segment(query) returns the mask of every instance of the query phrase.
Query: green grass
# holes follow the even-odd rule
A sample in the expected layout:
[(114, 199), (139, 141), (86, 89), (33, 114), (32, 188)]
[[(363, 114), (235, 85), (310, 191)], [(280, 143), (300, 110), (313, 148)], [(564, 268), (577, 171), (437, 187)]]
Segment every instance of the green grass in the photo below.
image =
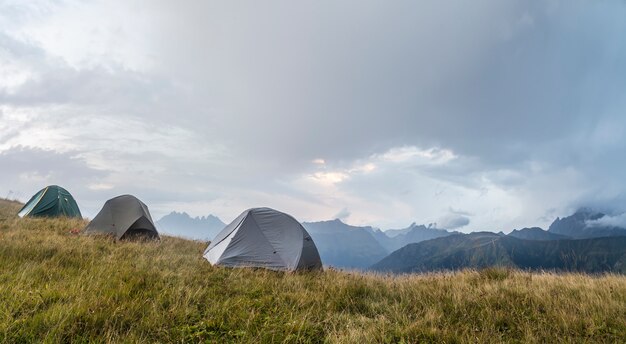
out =
[(19, 219), (14, 216), (20, 204), (0, 200), (0, 342), (250, 342), (362, 343), (433, 342), (626, 342), (626, 277), (616, 275), (590, 276), (582, 274), (541, 274), (499, 269), (395, 277), (333, 271), (318, 273), (283, 273), (251, 269), (230, 269), (213, 267), (200, 256), (207, 244), (168, 237), (149, 243), (115, 242), (110, 239), (70, 234), (72, 229), (85, 227), (84, 221), (63, 219)]

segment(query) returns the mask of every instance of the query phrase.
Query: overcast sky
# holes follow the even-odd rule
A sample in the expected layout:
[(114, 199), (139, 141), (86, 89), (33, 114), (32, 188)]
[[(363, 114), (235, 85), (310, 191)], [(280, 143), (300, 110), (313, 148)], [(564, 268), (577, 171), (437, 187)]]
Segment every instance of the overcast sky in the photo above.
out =
[(527, 226), (547, 226), (557, 216), (567, 215), (584, 205), (619, 214), (626, 210), (626, 2), (617, 0), (517, 1), (510, 0), (390, 1), (286, 1), (52, 0), (46, 1), (0, 0), (0, 193), (25, 200), (47, 184), (61, 184), (75, 196), (85, 216), (93, 217), (108, 198), (130, 192), (149, 205), (155, 219), (175, 209), (194, 215), (215, 214), (227, 223), (247, 207), (268, 206), (284, 211), (303, 221), (339, 218), (350, 224), (399, 229), (417, 221), (468, 232), (476, 230), (508, 231)]

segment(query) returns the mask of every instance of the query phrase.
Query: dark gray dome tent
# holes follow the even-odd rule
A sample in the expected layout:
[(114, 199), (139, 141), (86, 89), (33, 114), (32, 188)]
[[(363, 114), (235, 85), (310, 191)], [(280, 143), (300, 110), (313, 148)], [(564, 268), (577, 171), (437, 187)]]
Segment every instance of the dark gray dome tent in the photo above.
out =
[(211, 264), (232, 267), (260, 267), (275, 270), (288, 270), (286, 271), (321, 269), (322, 263), (317, 249), (311, 237), (301, 224), (290, 215), (268, 208), (253, 208), (245, 211), (219, 233), (204, 252), (204, 256)]
[(85, 234), (107, 234), (114, 235), (118, 240), (136, 237), (153, 238), (160, 238), (147, 206), (137, 198), (131, 195), (123, 195), (111, 199), (106, 202), (101, 210), (91, 222), (87, 226), (85, 230)]

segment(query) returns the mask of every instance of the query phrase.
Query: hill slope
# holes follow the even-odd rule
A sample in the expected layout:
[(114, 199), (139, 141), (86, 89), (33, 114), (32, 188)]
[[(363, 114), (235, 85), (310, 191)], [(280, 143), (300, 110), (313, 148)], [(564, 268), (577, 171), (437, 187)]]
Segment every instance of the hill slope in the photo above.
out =
[(466, 271), (450, 274), (433, 274), (396, 277), (336, 272), (286, 274), (262, 270), (214, 268), (200, 257), (206, 244), (164, 236), (159, 243), (116, 242), (103, 238), (74, 235), (69, 231), (84, 226), (83, 221), (58, 219), (18, 219), (13, 216), (15, 209), (0, 201), (0, 342), (219, 342), (299, 342), (303, 343), (434, 342), (550, 342), (557, 338), (565, 342), (626, 342), (626, 277), (610, 275), (594, 277), (577, 274), (534, 274), (505, 270)]
[(395, 252), (371, 267), (376, 271), (405, 272), (421, 272), (499, 266), (538, 270), (582, 271), (592, 273), (611, 271), (612, 272), (626, 273), (626, 237), (598, 238), (579, 240), (554, 240), (548, 241), (526, 240), (485, 232), (480, 233), (460, 234), (409, 245)]

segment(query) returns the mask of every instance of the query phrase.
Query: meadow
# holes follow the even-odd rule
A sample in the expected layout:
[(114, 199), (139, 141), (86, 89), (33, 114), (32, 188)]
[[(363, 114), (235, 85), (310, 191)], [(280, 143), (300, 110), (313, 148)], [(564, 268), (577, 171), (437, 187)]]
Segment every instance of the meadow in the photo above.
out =
[(129, 342), (148, 343), (163, 342), (328, 343), (503, 342), (626, 342), (626, 275), (602, 275), (535, 273), (503, 269), (394, 276), (327, 269), (323, 272), (285, 273), (254, 269), (230, 269), (211, 266), (201, 255), (208, 243), (185, 240), (166, 236), (155, 242), (116, 242), (110, 238), (85, 236), (77, 234), (87, 223), (82, 220), (60, 219), (18, 219), (15, 214), (22, 204), (0, 200), (0, 342), (14, 343), (27, 342)]

